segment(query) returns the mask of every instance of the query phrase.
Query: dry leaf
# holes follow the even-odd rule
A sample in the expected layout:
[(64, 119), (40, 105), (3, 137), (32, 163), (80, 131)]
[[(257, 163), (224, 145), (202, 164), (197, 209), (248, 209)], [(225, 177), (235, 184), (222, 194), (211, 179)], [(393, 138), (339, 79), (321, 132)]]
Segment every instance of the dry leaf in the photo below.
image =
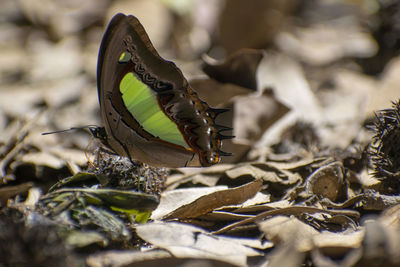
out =
[(273, 250), (268, 258), (268, 267), (279, 267), (283, 266), (288, 267), (295, 267), (300, 266), (305, 257), (305, 253), (299, 251), (296, 246), (296, 242), (287, 242), (278, 246)]
[(264, 47), (272, 41), (274, 36), (284, 25), (285, 17), (288, 16), (295, 7), (295, 5), (292, 1), (282, 0), (277, 2), (271, 1), (256, 0), (250, 5), (244, 1), (236, 0), (226, 1), (219, 17), (218, 34), (218, 42), (225, 50), (228, 55), (241, 48), (255, 48)]
[(355, 25), (349, 25), (348, 23), (344, 26), (339, 23), (335, 24), (327, 24), (319, 24), (306, 28), (299, 28), (294, 29), (293, 33), (283, 32), (278, 35), (277, 39), (277, 43), (280, 48), (289, 55), (293, 55), (306, 62), (313, 65), (321, 65), (328, 64), (343, 57), (369, 57), (374, 55), (377, 51), (377, 47), (371, 35), (363, 31)]
[(262, 232), (264, 232), (268, 240), (272, 241), (276, 244), (282, 242), (296, 242), (298, 251), (309, 251), (312, 247), (312, 237), (320, 233), (312, 227), (302, 222), (294, 217), (278, 216), (274, 217), (258, 223), (258, 226)]
[(163, 217), (182, 206), (187, 205), (192, 202), (201, 197), (215, 192), (227, 189), (227, 186), (214, 186), (216, 187), (195, 188), (179, 189), (163, 192), (161, 195), (160, 202), (156, 210), (154, 210), (151, 216), (151, 219), (156, 220), (163, 218)]
[(33, 187), (33, 183), (29, 182), (25, 183), (13, 186), (8, 186), (0, 187), (0, 204), (3, 208), (4, 207), (8, 199), (15, 196), (19, 194), (26, 193), (29, 189)]
[(116, 267), (125, 266), (129, 264), (134, 264), (140, 262), (143, 264), (150, 261), (159, 259), (164, 262), (166, 259), (171, 258), (171, 254), (166, 251), (162, 250), (152, 250), (144, 252), (140, 251), (134, 251), (126, 250), (124, 251), (110, 251), (102, 252), (91, 255), (86, 259), (86, 263), (91, 267), (100, 267), (111, 266)]
[(194, 78), (189, 81), (192, 88), (198, 92), (200, 98), (205, 100), (210, 106), (217, 107), (227, 107), (228, 103), (230, 102), (233, 97), (239, 96), (246, 95), (253, 92), (247, 88), (242, 87), (237, 85), (228, 83), (226, 84), (221, 83), (212, 79), (202, 78)]
[(260, 88), (272, 88), (274, 95), (278, 101), (296, 113), (300, 118), (306, 118), (310, 120), (319, 119), (321, 112), (321, 108), (318, 100), (311, 89), (304, 75), (301, 65), (292, 59), (284, 55), (270, 52), (264, 56), (259, 66), (258, 83)]
[(267, 129), (275, 122), (284, 116), (289, 110), (285, 105), (280, 102), (273, 96), (267, 92), (261, 94), (255, 93), (244, 96), (239, 96), (234, 99), (234, 119), (233, 124), (234, 132), (233, 132), (236, 137), (235, 142), (246, 144), (259, 140), (263, 133)]
[(361, 230), (356, 231), (349, 233), (341, 233), (323, 232), (320, 234), (313, 237), (313, 242), (315, 247), (320, 249), (325, 255), (336, 256), (340, 256), (345, 254), (352, 249), (360, 247), (365, 233)]
[[(267, 172), (260, 169), (251, 165), (239, 165), (238, 167), (230, 169), (225, 172), (228, 177), (232, 179), (235, 179), (244, 176), (249, 176), (255, 179), (262, 179), (265, 177), (269, 177), (274, 176), (271, 172)], [(279, 179), (276, 175), (276, 181), (274, 182), (278, 182), (282, 179)]]
[(345, 191), (344, 176), (344, 168), (341, 162), (333, 162), (316, 170), (307, 178), (306, 183), (306, 189), (309, 193), (328, 198), (332, 201), (336, 201), (339, 197), (343, 197)]
[(400, 64), (400, 57), (395, 57), (386, 65), (382, 75), (379, 86), (372, 91), (369, 100), (367, 108), (369, 114), (371, 115), (378, 110), (382, 110), (383, 109), (388, 108), (391, 102), (399, 98), (398, 86), (399, 82)]
[(63, 166), (65, 166), (65, 161), (56, 157), (53, 155), (49, 153), (42, 152), (32, 153), (34, 152), (27, 154), (22, 157), (22, 161), (25, 163), (29, 163), (34, 165), (37, 166), (46, 166), (50, 167), (54, 169), (59, 169)]
[(179, 219), (188, 218), (195, 218), (201, 215), (208, 213), (217, 208), (224, 206), (232, 205), (241, 203), (252, 197), (261, 189), (262, 181), (260, 180), (255, 180), (255, 181), (235, 188), (218, 191), (209, 194), (201, 197), (190, 203), (180, 207), (168, 214), (162, 219), (181, 218)]
[(253, 249), (243, 245), (229, 238), (214, 236), (199, 228), (184, 224), (178, 223), (148, 223), (146, 224), (136, 226), (136, 232), (141, 238), (157, 247), (165, 249), (177, 258), (200, 258), (221, 260), (230, 263), (241, 266), (245, 265), (247, 261), (247, 257), (260, 255), (262, 254)]
[(211, 78), (219, 82), (224, 83), (229, 83), (238, 85), (242, 87), (248, 88), (253, 90), (257, 90), (256, 72), (259, 63), (263, 56), (262, 50), (248, 49), (241, 49), (228, 57), (223, 61), (218, 62), (208, 57), (203, 57), (204, 61), (205, 61), (202, 67), (203, 71)]

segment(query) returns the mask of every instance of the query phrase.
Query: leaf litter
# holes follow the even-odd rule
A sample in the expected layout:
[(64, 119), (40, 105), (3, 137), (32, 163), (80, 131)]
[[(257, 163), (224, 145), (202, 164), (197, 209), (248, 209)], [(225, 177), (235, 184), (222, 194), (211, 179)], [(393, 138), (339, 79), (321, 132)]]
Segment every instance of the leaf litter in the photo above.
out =
[[(396, 15), (400, 5), (395, 1), (376, 1), (368, 8), (359, 3), (316, 1), (312, 3), (287, 1), (279, 3), (232, 1), (210, 5), (207, 1), (179, 6), (179, 1), (117, 1), (54, 3), (47, 5), (5, 0), (0, 10), (9, 10), (0, 28), (0, 148), (0, 264), (19, 266), (29, 263), (44, 266), (75, 266), (80, 263), (95, 266), (217, 264), (224, 266), (396, 266), (400, 264), (400, 191), (398, 147), (400, 118), (398, 91), (399, 64), (397, 39), (388, 42), (390, 36), (397, 36)], [(229, 134), (237, 137), (224, 143), (224, 149), (235, 155), (210, 168), (167, 169), (155, 168), (103, 151), (84, 129), (56, 135), (41, 136), (43, 132), (100, 123), (95, 83), (95, 57), (107, 19), (116, 11), (127, 13), (141, 9), (141, 19), (163, 57), (175, 59), (201, 97), (214, 107), (231, 109), (219, 118), (219, 123), (234, 128)], [(144, 14), (152, 14), (149, 8), (158, 14), (159, 20)]]

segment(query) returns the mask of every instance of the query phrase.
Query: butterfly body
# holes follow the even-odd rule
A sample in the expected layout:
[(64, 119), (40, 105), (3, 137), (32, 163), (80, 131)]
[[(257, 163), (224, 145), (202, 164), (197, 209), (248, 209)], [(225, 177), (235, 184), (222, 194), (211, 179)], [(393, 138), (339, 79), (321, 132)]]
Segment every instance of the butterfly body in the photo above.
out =
[(219, 133), (228, 128), (214, 124), (214, 119), (222, 110), (212, 108), (198, 97), (180, 71), (174, 63), (161, 58), (151, 43), (143, 27), (135, 16), (126, 16), (120, 13), (114, 16), (107, 29), (100, 48), (97, 74), (99, 98), (102, 118), (105, 129), (105, 141), (117, 154), (141, 161), (153, 166), (167, 167), (208, 166), (219, 162), (221, 156), (226, 154), (220, 150), (222, 144), (222, 138), (228, 138)]

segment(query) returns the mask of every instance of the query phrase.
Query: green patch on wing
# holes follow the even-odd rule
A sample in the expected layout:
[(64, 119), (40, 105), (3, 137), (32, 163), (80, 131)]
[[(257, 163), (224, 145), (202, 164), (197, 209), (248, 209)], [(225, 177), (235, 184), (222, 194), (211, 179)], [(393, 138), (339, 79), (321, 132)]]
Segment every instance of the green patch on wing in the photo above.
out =
[(140, 125), (148, 132), (154, 136), (168, 142), (188, 148), (188, 146), (183, 137), (176, 124), (169, 119), (164, 113), (159, 106), (155, 96), (147, 85), (143, 83), (132, 73), (128, 73), (123, 78), (120, 84), (120, 91), (122, 94), (123, 102), (129, 111)]
[(131, 58), (131, 54), (128, 52), (123, 52), (120, 56), (119, 61), (120, 63), (124, 63), (128, 62)]

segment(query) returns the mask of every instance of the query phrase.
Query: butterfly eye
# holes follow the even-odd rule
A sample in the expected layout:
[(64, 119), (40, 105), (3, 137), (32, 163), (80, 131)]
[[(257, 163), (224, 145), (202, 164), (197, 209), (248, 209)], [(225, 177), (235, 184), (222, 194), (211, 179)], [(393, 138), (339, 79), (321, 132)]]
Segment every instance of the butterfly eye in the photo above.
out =
[(211, 164), (214, 164), (216, 160), (216, 154), (214, 152), (210, 152), (212, 153), (209, 153), (207, 157), (207, 161)]

